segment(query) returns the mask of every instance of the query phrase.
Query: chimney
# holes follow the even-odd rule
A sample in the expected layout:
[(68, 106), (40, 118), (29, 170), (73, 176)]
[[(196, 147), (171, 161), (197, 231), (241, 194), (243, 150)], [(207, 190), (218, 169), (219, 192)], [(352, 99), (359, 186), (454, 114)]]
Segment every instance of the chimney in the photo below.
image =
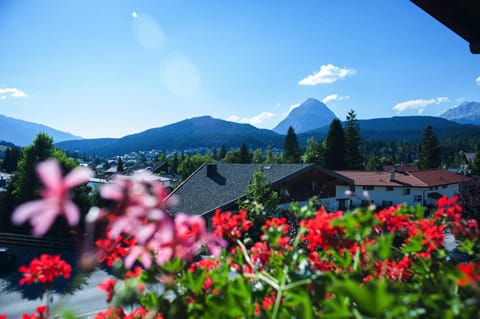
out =
[(395, 180), (396, 166), (393, 166), (392, 171), (390, 173), (390, 182), (396, 181)]
[(215, 163), (207, 163), (207, 177), (213, 177), (217, 175), (217, 164)]

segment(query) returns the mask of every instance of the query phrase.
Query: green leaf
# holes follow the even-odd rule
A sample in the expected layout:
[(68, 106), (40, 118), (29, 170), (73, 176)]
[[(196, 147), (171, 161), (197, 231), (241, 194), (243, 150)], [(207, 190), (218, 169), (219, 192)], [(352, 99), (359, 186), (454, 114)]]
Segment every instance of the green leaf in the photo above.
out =
[(388, 309), (395, 299), (387, 290), (387, 284), (385, 280), (372, 281), (367, 283), (363, 286), (351, 280), (347, 280), (343, 282), (337, 282), (334, 288), (334, 292), (344, 295), (352, 299), (358, 307), (358, 308), (362, 313), (373, 316), (378, 316)]
[(418, 252), (422, 250), (423, 248), (423, 242), (422, 244), (423, 237), (420, 231), (415, 237), (411, 237), (408, 239), (410, 239), (408, 243), (404, 243), (403, 247), (402, 248), (402, 252), (405, 254)]
[(378, 251), (378, 256), (383, 260), (387, 259), (391, 256), (392, 250), (392, 245), (394, 237), (394, 234), (390, 233), (389, 234), (385, 234), (381, 236), (377, 239)]

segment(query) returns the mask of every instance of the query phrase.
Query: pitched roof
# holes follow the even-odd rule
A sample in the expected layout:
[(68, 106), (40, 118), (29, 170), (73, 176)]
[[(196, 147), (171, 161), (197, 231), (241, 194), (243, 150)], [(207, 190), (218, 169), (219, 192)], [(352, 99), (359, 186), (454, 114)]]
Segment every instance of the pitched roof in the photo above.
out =
[(451, 173), (446, 170), (442, 169), (431, 169), (429, 170), (422, 170), (415, 172), (411, 172), (412, 175), (421, 180), (429, 187), (445, 185), (461, 183), (467, 182), (471, 180), (470, 178), (464, 175), (459, 174)]
[(392, 180), (391, 172), (352, 171), (338, 171), (336, 172), (353, 180), (355, 185), (360, 186), (380, 186), (403, 187), (430, 187), (453, 184), (466, 182), (470, 180), (467, 176), (451, 173), (443, 169), (429, 169), (410, 172), (395, 172)]
[[(171, 194), (177, 197), (178, 201), (177, 205), (171, 209), (174, 212), (182, 211), (190, 214), (202, 214), (210, 212), (220, 207), (223, 207), (245, 196), (246, 187), (252, 182), (254, 171), (255, 173), (262, 165), (268, 182), (273, 185), (278, 184), (305, 172), (312, 169), (315, 169), (340, 180), (347, 184), (354, 183), (346, 177), (337, 174), (318, 165), (312, 164), (238, 164), (216, 163), (218, 164), (204, 164), (173, 191)], [(208, 168), (214, 165), (216, 165), (216, 174), (209, 176), (207, 174)]]

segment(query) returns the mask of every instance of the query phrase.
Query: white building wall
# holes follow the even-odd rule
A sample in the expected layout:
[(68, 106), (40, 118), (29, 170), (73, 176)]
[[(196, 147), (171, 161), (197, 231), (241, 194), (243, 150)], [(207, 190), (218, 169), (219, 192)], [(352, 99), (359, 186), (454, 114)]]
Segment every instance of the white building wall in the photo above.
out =
[[(436, 199), (427, 197), (429, 193), (437, 192), (444, 196), (446, 196), (450, 198), (459, 192), (459, 184), (451, 184), (451, 185), (428, 188), (398, 187), (394, 187), (393, 190), (387, 191), (387, 187), (383, 186), (374, 186), (373, 190), (369, 189), (368, 190), (361, 186), (356, 186), (356, 196), (352, 197), (352, 202), (353, 206), (362, 206), (362, 201), (371, 200), (377, 207), (388, 206), (389, 202), (393, 205), (400, 203), (405, 203), (408, 205), (435, 205)], [(368, 192), (368, 197), (363, 196), (364, 191)]]

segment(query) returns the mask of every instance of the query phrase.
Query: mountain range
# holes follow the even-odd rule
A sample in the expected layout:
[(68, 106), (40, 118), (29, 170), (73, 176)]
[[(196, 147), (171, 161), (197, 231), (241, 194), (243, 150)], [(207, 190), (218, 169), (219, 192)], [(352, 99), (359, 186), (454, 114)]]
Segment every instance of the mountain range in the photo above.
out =
[(465, 102), (457, 106), (448, 110), (439, 116), (440, 117), (463, 124), (469, 124), (480, 125), (480, 103), (476, 102)]
[[(215, 147), (220, 148), (223, 144), (227, 149), (238, 148), (243, 142), (251, 149), (260, 148), (264, 149), (269, 145), (275, 148), (283, 148), (284, 138), (284, 127), (293, 126), (301, 144), (305, 144), (308, 138), (325, 139), (332, 119), (337, 117), (324, 103), (314, 99), (307, 99), (304, 103), (292, 110), (285, 120), (278, 124), (274, 130), (260, 129), (248, 124), (241, 124), (205, 116), (187, 119), (179, 122), (119, 138), (82, 139), (76, 136), (50, 128), (46, 126), (14, 119), (0, 115), (0, 139), (22, 146), (30, 144), (38, 132), (45, 132), (53, 137), (57, 147), (70, 151), (76, 151), (90, 155), (95, 154), (102, 157), (108, 157), (136, 151), (146, 151), (154, 149), (167, 152), (172, 151), (211, 149)], [(366, 139), (401, 140), (416, 141), (421, 139), (425, 126), (431, 125), (439, 139), (454, 138), (480, 138), (480, 126), (458, 123), (445, 118), (429, 116), (399, 116), (395, 117), (359, 120), (362, 138)], [(479, 103), (471, 102), (459, 105), (441, 115), (453, 119), (460, 119), (466, 123), (477, 123), (473, 120), (479, 112)], [(465, 122), (470, 118), (472, 122)]]
[(53, 138), (54, 142), (59, 142), (69, 140), (77, 140), (82, 138), (66, 132), (54, 129), (44, 125), (8, 117), (0, 114), (0, 140), (12, 143), (19, 146), (25, 146), (31, 144), (33, 140), (38, 133), (46, 133)]

